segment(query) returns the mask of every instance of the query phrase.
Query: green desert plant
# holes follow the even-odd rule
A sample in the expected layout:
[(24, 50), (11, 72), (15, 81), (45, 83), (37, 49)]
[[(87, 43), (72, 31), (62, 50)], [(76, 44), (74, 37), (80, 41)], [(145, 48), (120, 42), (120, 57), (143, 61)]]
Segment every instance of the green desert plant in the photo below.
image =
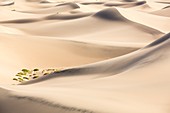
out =
[(47, 75), (51, 73), (45, 73), (42, 75)]
[(23, 72), (29, 72), (29, 70), (27, 69), (22, 69)]
[(24, 82), (30, 80), (36, 79), (40, 77), (41, 76), (48, 75), (54, 72), (58, 72), (61, 70), (57, 69), (48, 69), (40, 70), (37, 68), (36, 68), (32, 70), (26, 69), (25, 68), (20, 71), (22, 72), (18, 72), (13, 79), (14, 80), (20, 82)]
[(39, 69), (33, 69), (33, 71), (39, 71)]
[(38, 76), (34, 76), (33, 79), (40, 77)]
[(12, 79), (18, 81), (18, 78), (14, 78)]

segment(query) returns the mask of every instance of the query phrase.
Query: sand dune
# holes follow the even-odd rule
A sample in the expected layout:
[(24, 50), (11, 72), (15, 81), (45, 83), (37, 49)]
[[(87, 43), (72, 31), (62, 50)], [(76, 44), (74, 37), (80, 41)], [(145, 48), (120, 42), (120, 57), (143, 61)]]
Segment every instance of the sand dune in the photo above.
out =
[(40, 14), (44, 14), (57, 13), (64, 12), (74, 9), (79, 8), (79, 6), (73, 3), (66, 3), (68, 4), (58, 5), (57, 6), (48, 8), (35, 10), (25, 10), (27, 11), (21, 10), (23, 11), (17, 10), (18, 11), (24, 13), (29, 13)]
[[(169, 75), (170, 57), (170, 33), (169, 1), (167, 0), (89, 0), (78, 0), (74, 1), (54, 0), (0, 0), (0, 90), (0, 113), (169, 113), (169, 109), (170, 79)], [(40, 69), (61, 69), (60, 71), (51, 73), (32, 80), (20, 83), (12, 79), (22, 68), (31, 69), (37, 68)]]
[(170, 7), (168, 7), (164, 8), (164, 9), (152, 12), (152, 14), (163, 16), (168, 17), (170, 17), (169, 10), (170, 12)]
[[(0, 50), (2, 51), (1, 56), (1, 65), (2, 69), (1, 74), (7, 73), (3, 76), (6, 76), (11, 73), (5, 70), (12, 68), (10, 72), (14, 74), (13, 75), (19, 71), (21, 67), (30, 68), (40, 67), (41, 68), (51, 68), (64, 67), (81, 65), (85, 64), (115, 57), (134, 51), (138, 49), (143, 46), (130, 45), (120, 44), (105, 45), (103, 44), (95, 44), (87, 42), (82, 42), (71, 40), (65, 40), (52, 38), (44, 37), (32, 37), (28, 36), (23, 38), (23, 35), (1, 35), (0, 41), (1, 39), (1, 43)], [(7, 80), (8, 80), (12, 81), (8, 76)], [(16, 59), (14, 60), (10, 60), (14, 58)], [(87, 51), (90, 49), (92, 51)], [(49, 58), (49, 60), (45, 59)], [(70, 56), (70, 58), (67, 57)], [(17, 64), (14, 63), (17, 62)]]
[[(129, 20), (120, 14), (118, 10), (115, 8), (110, 8), (98, 12), (90, 17), (82, 18), (73, 20), (57, 22), (53, 22), (53, 24), (46, 23), (42, 21), (41, 23), (37, 23), (23, 24), (19, 24), (16, 20), (12, 21), (13, 23), (12, 25), (7, 22), (5, 22), (5, 26), (13, 27), (14, 26), (24, 32), (34, 35), (41, 36), (41, 35), (48, 36), (55, 36), (65, 38), (84, 39), (88, 40), (95, 39), (107, 41), (119, 41), (117, 42), (123, 41), (143, 43), (152, 41), (159, 37), (163, 35), (163, 33), (157, 30), (135, 22)], [(124, 37), (126, 35), (130, 35), (126, 39), (125, 41)], [(34, 28), (30, 29), (28, 28), (32, 26), (36, 26)], [(121, 34), (117, 31), (122, 31), (120, 30), (124, 30)], [(41, 27), (37, 26), (37, 25), (41, 24)], [(95, 23), (99, 23), (96, 26)], [(77, 29), (79, 29), (78, 33)], [(48, 29), (49, 31), (45, 30)], [(21, 22), (23, 21), (18, 21)], [(18, 25), (16, 26), (17, 23)], [(112, 36), (114, 35), (115, 37)], [(135, 37), (137, 36), (138, 38)]]
[(130, 2), (124, 3), (126, 2), (112, 2), (114, 1), (106, 3), (104, 4), (107, 6), (121, 6), (126, 8), (131, 7), (137, 7), (135, 6), (146, 4), (146, 1), (142, 1), (132, 2), (128, 3)]
[(14, 1), (12, 0), (1, 0), (0, 2), (0, 6), (2, 6), (13, 5), (14, 3)]
[[(38, 103), (44, 107), (41, 112), (47, 113), (44, 108), (50, 112), (59, 112), (63, 110), (62, 112), (92, 112), (106, 112), (110, 113), (115, 111), (124, 113), (131, 112), (140, 112), (142, 111), (148, 113), (152, 112), (159, 113), (167, 112), (163, 110), (167, 108), (166, 105), (169, 101), (165, 98), (169, 95), (168, 75), (169, 69), (168, 71), (169, 61), (169, 34), (168, 34), (160, 39), (137, 51), (120, 57), (99, 63), (79, 68), (72, 69), (68, 69), (58, 73), (54, 73), (48, 76), (27, 83), (25, 84), (31, 83), (31, 85), (20, 87), (22, 86), (9, 86), (5, 88), (9, 89), (14, 90), (12, 94), (12, 92), (3, 100), (12, 103), (18, 102), (14, 108), (10, 108), (19, 112), (26, 112), (21, 109), (16, 109), (19, 104), (25, 105), (32, 108), (34, 104), (36, 109), (32, 109), (32, 112), (38, 112), (39, 108)], [(127, 71), (117, 73), (118, 69), (124, 69)], [(4, 108), (3, 111), (11, 113), (9, 110)], [(160, 71), (159, 73), (151, 70), (155, 69)], [(55, 106), (55, 110), (52, 108), (47, 108), (50, 106)], [(2, 90), (0, 95), (4, 96), (3, 95), (4, 90)], [(149, 73), (149, 75), (144, 75), (145, 72)], [(165, 74), (163, 78), (161, 71)], [(162, 64), (163, 68), (158, 66)], [(48, 90), (48, 92), (43, 92), (44, 90)], [(127, 105), (121, 103), (123, 103), (130, 103)], [(158, 106), (157, 103), (162, 103)], [(94, 107), (96, 106), (100, 106), (99, 108)], [(124, 109), (119, 109), (123, 106)], [(27, 105), (31, 102), (33, 104)], [(156, 96), (150, 96), (154, 94)], [(51, 97), (45, 97), (48, 95)], [(162, 98), (161, 95), (165, 95)], [(157, 97), (161, 97), (158, 100)], [(9, 103), (7, 106), (11, 106)], [(27, 112), (28, 108), (25, 108)], [(25, 92), (25, 87), (27, 89)], [(52, 93), (55, 91), (57, 93)], [(104, 103), (99, 102), (104, 101)], [(78, 104), (81, 102), (83, 104)], [(107, 107), (105, 104), (107, 102)], [(161, 52), (164, 51), (164, 54)], [(95, 94), (98, 93), (98, 95)]]
[[(67, 78), (67, 74), (73, 73), (71, 74), (73, 75), (81, 75), (92, 76), (87, 74), (103, 75), (106, 76), (121, 73), (124, 71), (126, 71), (134, 66), (148, 65), (153, 62), (158, 62), (161, 57), (163, 57), (161, 53), (162, 51), (166, 51), (168, 47), (165, 47), (169, 44), (170, 34), (168, 34), (164, 36), (150, 44), (143, 48), (139, 50), (128, 54), (123, 56), (118, 57), (104, 61), (93, 64), (91, 64), (88, 66), (83, 67), (79, 68), (76, 68), (65, 70), (62, 72), (57, 73), (56, 72), (56, 77), (60, 77), (60, 73), (62, 77), (62, 80), (65, 75)], [(47, 76), (43, 77), (40, 79), (35, 80), (35, 81), (39, 81), (42, 79), (52, 78), (55, 77), (54, 72), (54, 74)], [(103, 77), (102, 75), (101, 77)]]
[[(150, 14), (146, 13), (133, 10), (128, 9), (124, 10), (126, 9), (121, 9), (119, 8), (120, 13), (124, 15), (127, 18), (132, 21), (148, 26), (152, 28), (156, 29), (165, 33), (168, 33), (169, 31), (169, 27), (166, 26), (169, 26), (169, 20), (170, 22), (169, 18), (161, 16)], [(133, 14), (135, 14), (135, 16), (130, 16)]]

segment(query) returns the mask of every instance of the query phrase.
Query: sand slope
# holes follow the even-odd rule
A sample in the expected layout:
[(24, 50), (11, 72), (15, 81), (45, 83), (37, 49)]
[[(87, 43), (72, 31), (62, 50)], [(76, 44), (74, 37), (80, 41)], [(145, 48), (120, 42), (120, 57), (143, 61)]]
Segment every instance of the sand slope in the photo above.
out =
[[(39, 0), (0, 0), (0, 78), (0, 113), (169, 113), (170, 75), (169, 69), (170, 65), (170, 39), (169, 26), (170, 22), (169, 13), (169, 1), (141, 0), (116, 0), (112, 1), (104, 0), (79, 0), (75, 1)], [(55, 72), (31, 81), (20, 83), (20, 84), (12, 80), (15, 74), (24, 68), (32, 69), (37, 68), (43, 69), (50, 68), (62, 68), (61, 72)]]
[[(6, 86), (6, 89), (10, 90), (9, 95), (2, 100), (14, 103), (17, 103), (15, 107), (10, 109), (20, 112), (25, 112), (25, 110), (19, 109), (16, 107), (22, 103), (28, 107), (36, 107), (36, 109), (30, 112), (39, 112), (39, 106), (43, 106), (51, 112), (60, 112), (60, 109), (65, 110), (62, 112), (87, 112), (87, 113), (92, 111), (97, 112), (105, 112), (109, 113), (114, 112), (120, 112), (124, 113), (131, 112), (144, 112), (149, 113), (153, 112), (158, 113), (166, 113), (167, 105), (168, 101), (167, 99), (169, 94), (168, 87), (169, 82), (168, 78), (169, 68), (168, 70), (169, 62), (169, 40), (170, 35), (168, 34), (160, 39), (159, 39), (145, 47), (135, 52), (119, 57), (109, 60), (85, 66), (72, 69), (68, 69), (58, 73), (54, 73), (48, 76), (32, 81), (26, 83), (21, 86)], [(9, 110), (4, 108), (2, 111), (11, 113)], [(1, 89), (1, 96), (6, 91)], [(41, 112), (46, 113), (43, 108)], [(152, 70), (159, 70), (158, 73)], [(29, 102), (34, 104), (28, 105)], [(44, 90), (48, 90), (48, 92), (44, 92)], [(7, 103), (7, 106), (11, 106), (11, 105)], [(145, 74), (147, 71), (148, 75)], [(99, 103), (102, 101), (104, 103)], [(48, 108), (50, 106), (53, 108)], [(125, 109), (120, 109), (122, 107)], [(162, 51), (164, 52), (162, 55)], [(164, 75), (162, 78), (162, 74)]]

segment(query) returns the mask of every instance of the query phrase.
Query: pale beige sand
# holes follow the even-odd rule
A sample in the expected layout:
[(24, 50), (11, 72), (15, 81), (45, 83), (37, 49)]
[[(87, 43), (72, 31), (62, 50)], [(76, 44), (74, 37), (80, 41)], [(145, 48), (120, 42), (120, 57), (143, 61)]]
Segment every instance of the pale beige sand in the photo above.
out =
[[(54, 0), (0, 0), (0, 113), (94, 113), (170, 113), (169, 103), (170, 85), (169, 69), (170, 65), (170, 54), (169, 50), (170, 46), (170, 23), (169, 8), (170, 2), (167, 0), (145, 0), (78, 0), (74, 1)], [(62, 72), (57, 72), (41, 77), (37, 79), (19, 84), (12, 80), (15, 74), (24, 68), (32, 69), (37, 68), (43, 69), (50, 68), (63, 68)]]
[(168, 5), (167, 7), (163, 8), (165, 9), (159, 10), (152, 12), (152, 14), (160, 15), (161, 16), (170, 17), (169, 11), (170, 13), (170, 7)]

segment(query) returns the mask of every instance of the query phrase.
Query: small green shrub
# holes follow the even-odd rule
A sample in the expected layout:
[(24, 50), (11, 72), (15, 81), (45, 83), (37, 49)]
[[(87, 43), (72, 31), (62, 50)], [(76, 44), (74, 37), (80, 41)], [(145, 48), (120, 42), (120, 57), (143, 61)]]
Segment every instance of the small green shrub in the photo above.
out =
[(22, 72), (27, 73), (30, 71), (27, 69), (22, 69)]
[(35, 69), (32, 71), (39, 71), (39, 69)]
[(45, 69), (41, 71), (41, 70), (36, 68), (32, 70), (26, 69), (22, 69), (21, 72), (17, 73), (13, 79), (14, 80), (20, 82), (24, 82), (30, 80), (36, 79), (40, 77), (41, 76), (48, 75), (54, 72), (58, 72), (61, 70), (57, 69)]

